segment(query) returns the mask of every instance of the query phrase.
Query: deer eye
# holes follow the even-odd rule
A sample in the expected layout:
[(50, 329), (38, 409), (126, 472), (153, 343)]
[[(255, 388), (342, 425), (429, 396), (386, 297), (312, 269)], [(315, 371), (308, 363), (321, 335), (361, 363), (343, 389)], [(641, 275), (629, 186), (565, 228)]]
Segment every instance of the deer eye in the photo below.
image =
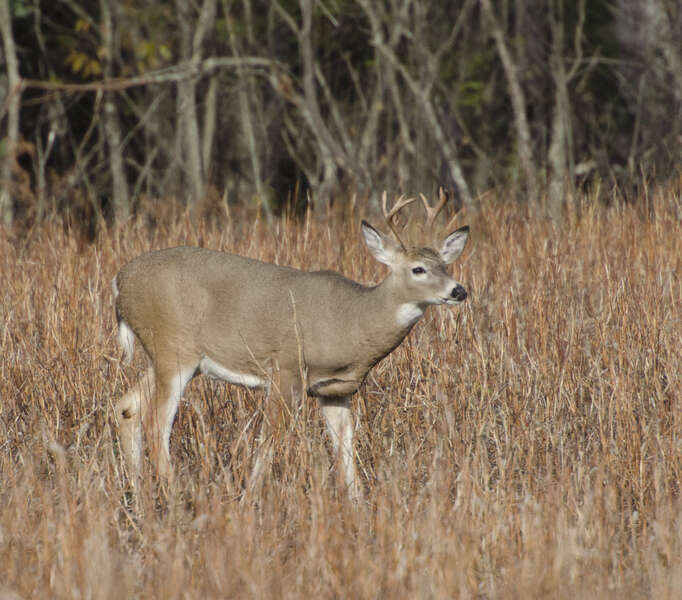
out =
[(412, 268), (412, 273), (415, 274), (422, 274), (426, 272), (424, 268), (420, 266), (419, 266)]

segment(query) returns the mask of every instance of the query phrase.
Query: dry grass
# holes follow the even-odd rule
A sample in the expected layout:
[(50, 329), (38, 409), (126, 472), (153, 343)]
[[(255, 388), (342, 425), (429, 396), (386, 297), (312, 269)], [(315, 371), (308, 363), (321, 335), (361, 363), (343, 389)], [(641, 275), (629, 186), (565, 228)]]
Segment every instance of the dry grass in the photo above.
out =
[(679, 190), (664, 190), (638, 207), (580, 208), (558, 227), (527, 209), (494, 198), (460, 221), (472, 224), (472, 242), (454, 271), (471, 295), (464, 307), (431, 309), (406, 342), (371, 373), (355, 403), (359, 417), (357, 443), (365, 500), (353, 507), (338, 484), (320, 420), (310, 406), (303, 407), (287, 430), (279, 432), (272, 472), (257, 494), (243, 494), (253, 456), (262, 394), (197, 378), (186, 390), (171, 442), (179, 482), (169, 499), (159, 495), (149, 472), (138, 512), (129, 511), (110, 408), (146, 364), (138, 349), (133, 369), (121, 366), (115, 337), (110, 280), (123, 263), (146, 249), (194, 243), (306, 268), (333, 268), (362, 281), (377, 281), (383, 274), (359, 241), (358, 214), (304, 223), (283, 221), (271, 228), (242, 219), (193, 227), (186, 217), (161, 219), (153, 231), (141, 221), (100, 235), (93, 245), (81, 245), (58, 224), (41, 224), (20, 239), (0, 230), (0, 597), (85, 598), (163, 597), (172, 598), (262, 597), (319, 598), (678, 598), (682, 596), (682, 528), (680, 490), (682, 471), (682, 281), (682, 207)]

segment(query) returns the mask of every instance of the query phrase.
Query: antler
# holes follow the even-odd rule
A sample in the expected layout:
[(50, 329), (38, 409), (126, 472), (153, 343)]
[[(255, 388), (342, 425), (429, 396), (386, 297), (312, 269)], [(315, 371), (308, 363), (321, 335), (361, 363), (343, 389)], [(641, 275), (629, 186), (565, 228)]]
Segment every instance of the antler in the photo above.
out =
[(393, 223), (393, 219), (400, 210), (416, 199), (416, 198), (406, 198), (402, 194), (390, 211), (388, 211), (387, 206), (387, 195), (385, 190), (382, 196), (382, 208), (384, 216), (389, 227), (398, 242), (404, 251), (406, 249), (404, 244), (400, 238), (398, 233)]
[[(461, 209), (454, 208), (456, 209), (452, 217), (445, 227), (445, 232), (451, 232), (458, 218)], [(445, 193), (442, 187), (440, 189), (440, 194), (445, 197), (446, 201), (448, 195), (446, 191)]]
[(427, 219), (425, 228), (432, 230), (436, 218), (447, 202), (447, 196), (442, 185), (439, 189), (439, 203), (435, 206), (431, 206), (425, 196), (421, 193), (419, 194), (427, 214)]

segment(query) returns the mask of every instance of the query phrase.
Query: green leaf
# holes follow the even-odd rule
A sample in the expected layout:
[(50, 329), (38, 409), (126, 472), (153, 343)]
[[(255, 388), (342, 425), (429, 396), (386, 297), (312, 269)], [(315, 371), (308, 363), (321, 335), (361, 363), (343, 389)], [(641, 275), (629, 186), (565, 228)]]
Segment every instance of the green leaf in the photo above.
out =
[(464, 107), (476, 108), (482, 103), (482, 93), (484, 86), (483, 82), (479, 81), (466, 81), (459, 88), (457, 102), (459, 106)]
[(161, 44), (160, 46), (159, 44), (158, 50), (159, 54), (163, 60), (167, 61), (171, 61), (172, 59), (172, 53), (169, 47), (165, 44)]
[(9, 4), (11, 4), (10, 9), (10, 13), (13, 18), (17, 18), (19, 19), (28, 17), (32, 15), (33, 11), (33, 7), (29, 3), (24, 0), (15, 0)]
[(74, 73), (78, 73), (82, 71), (88, 60), (88, 56), (83, 53), (77, 52), (74, 57), (72, 64), (72, 68)]

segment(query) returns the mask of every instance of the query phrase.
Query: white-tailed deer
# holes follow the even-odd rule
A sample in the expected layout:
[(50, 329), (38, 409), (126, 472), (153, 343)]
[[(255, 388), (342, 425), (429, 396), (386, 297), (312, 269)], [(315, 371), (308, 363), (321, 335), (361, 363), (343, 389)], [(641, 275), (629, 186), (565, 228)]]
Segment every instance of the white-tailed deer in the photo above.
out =
[[(384, 193), (382, 210), (395, 241), (362, 220), (362, 231), (366, 245), (377, 260), (390, 268), (390, 274), (379, 284), (370, 288), (330, 271), (307, 272), (208, 249), (181, 247), (144, 253), (123, 267), (113, 280), (119, 339), (129, 361), (137, 336), (153, 363), (141, 381), (116, 404), (116, 417), (122, 449), (131, 477), (139, 476), (141, 464), (141, 424), (146, 431), (151, 459), (161, 477), (171, 477), (169, 442), (171, 428), (183, 390), (193, 376), (201, 373), (243, 386), (268, 388), (274, 383), (285, 397), (300, 394), (305, 384), (307, 394), (318, 399), (335, 448), (341, 457), (345, 479), (352, 497), (359, 492), (352, 449), (354, 423), (349, 403), (370, 369), (399, 345), (429, 305), (458, 304), (467, 298), (466, 290), (447, 273), (447, 266), (462, 252), (468, 237), (468, 226), (446, 235), (438, 249), (404, 246), (393, 223), (396, 213), (414, 199), (400, 199), (389, 212)], [(446, 201), (442, 191), (439, 204), (432, 208), (422, 195), (430, 227)]]

